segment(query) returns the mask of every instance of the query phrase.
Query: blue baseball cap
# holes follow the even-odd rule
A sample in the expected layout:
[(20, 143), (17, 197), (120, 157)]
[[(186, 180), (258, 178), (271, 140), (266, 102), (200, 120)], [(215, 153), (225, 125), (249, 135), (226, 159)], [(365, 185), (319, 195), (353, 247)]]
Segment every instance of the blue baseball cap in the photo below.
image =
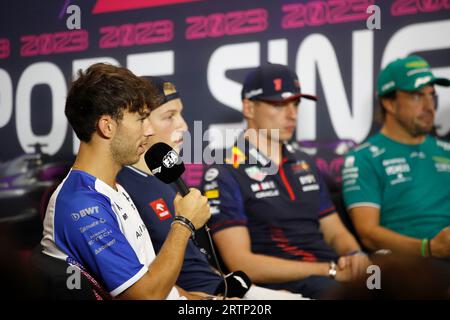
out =
[(153, 76), (142, 76), (142, 78), (149, 82), (156, 91), (156, 101), (157, 99), (156, 108), (172, 100), (179, 99), (180, 95), (176, 88), (174, 84), (159, 77)]
[(308, 99), (316, 101), (318, 100), (316, 96), (301, 93), (300, 85), (297, 74), (284, 65), (278, 64), (266, 63), (247, 74), (245, 79), (241, 93), (241, 99), (257, 100), (271, 102), (283, 102), (297, 99), (302, 97)]

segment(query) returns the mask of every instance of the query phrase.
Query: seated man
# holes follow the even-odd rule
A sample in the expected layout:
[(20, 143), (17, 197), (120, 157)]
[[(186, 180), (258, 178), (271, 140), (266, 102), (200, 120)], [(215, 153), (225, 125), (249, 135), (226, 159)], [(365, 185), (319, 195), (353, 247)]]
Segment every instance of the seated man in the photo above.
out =
[(450, 86), (450, 80), (434, 77), (427, 62), (419, 56), (410, 56), (390, 63), (378, 76), (378, 93), (383, 119), (383, 125), (380, 131), (348, 155), (343, 166), (343, 190), (345, 203), (358, 233), (364, 245), (371, 250), (386, 248), (398, 253), (450, 258), (450, 143), (442, 141), (427, 134), (432, 131), (437, 103), (437, 97), (434, 85)]
[[(81, 140), (78, 154), (71, 170), (53, 194), (49, 202), (45, 218), (42, 243), (44, 253), (86, 270), (114, 297), (125, 299), (179, 299), (183, 297), (200, 298), (173, 287), (182, 265), (185, 248), (193, 231), (189, 225), (175, 220), (162, 248), (156, 256), (146, 227), (127, 192), (116, 181), (116, 176), (123, 166), (135, 164), (145, 151), (148, 140), (154, 133), (148, 119), (155, 98), (154, 89), (127, 69), (105, 64), (95, 64), (79, 74), (78, 78), (72, 85), (66, 100), (65, 113), (77, 136)], [(210, 216), (206, 198), (196, 189), (183, 198), (178, 195), (174, 201), (175, 214), (190, 220), (196, 229), (201, 228)]]
[[(130, 195), (140, 214), (142, 219), (146, 225), (156, 252), (160, 250), (169, 232), (174, 216), (174, 209), (172, 202), (176, 195), (175, 190), (152, 175), (146, 164), (143, 154), (138, 163), (123, 168), (118, 175), (118, 181), (127, 191)], [(183, 134), (188, 129), (182, 115), (183, 105), (178, 92), (173, 84), (158, 77), (146, 77), (162, 97), (160, 104), (152, 112), (149, 118), (150, 122), (156, 133), (149, 140), (148, 147), (158, 142), (165, 142), (179, 152), (182, 145)], [(213, 270), (206, 257), (191, 240), (187, 246), (183, 265), (176, 284), (187, 291), (202, 292), (214, 295), (222, 280), (218, 273)], [(271, 290), (265, 290), (252, 286), (244, 297), (248, 299), (304, 299), (301, 295)]]
[(351, 279), (365, 271), (369, 262), (355, 239), (342, 224), (329, 197), (326, 187), (314, 164), (313, 160), (288, 142), (293, 136), (296, 126), (298, 106), (301, 98), (316, 100), (315, 96), (301, 94), (297, 75), (285, 66), (274, 64), (266, 64), (247, 74), (242, 91), (243, 115), (249, 126), (238, 139), (234, 147), (227, 151), (226, 164), (214, 164), (205, 172), (202, 189), (210, 200), (212, 217), (209, 224), (215, 242), (227, 267), (232, 271), (243, 270), (257, 284), (276, 289), (284, 289), (317, 299), (336, 282)]

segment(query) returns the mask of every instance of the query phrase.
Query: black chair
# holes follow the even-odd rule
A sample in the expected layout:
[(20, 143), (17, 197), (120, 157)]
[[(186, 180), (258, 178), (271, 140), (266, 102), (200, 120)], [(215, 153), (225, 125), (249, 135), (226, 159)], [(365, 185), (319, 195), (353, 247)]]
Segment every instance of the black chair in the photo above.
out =
[(75, 273), (70, 271), (68, 263), (62, 260), (50, 256), (42, 252), (42, 248), (39, 244), (33, 251), (30, 258), (30, 263), (35, 273), (40, 279), (41, 283), (45, 283), (45, 299), (58, 300), (101, 300), (110, 299), (109, 295), (103, 287), (91, 276), (87, 272), (80, 270), (79, 275), (80, 275), (79, 288), (74, 288), (70, 289), (68, 285), (68, 279)]
[(355, 237), (359, 238), (355, 228), (348, 212), (345, 207), (345, 202), (344, 204), (343, 196), (341, 192), (333, 192), (335, 193), (330, 193), (330, 197), (332, 201), (341, 220), (345, 226)]
[(340, 218), (344, 225), (347, 229), (355, 238), (361, 247), (365, 252), (370, 252), (370, 250), (366, 247), (365, 247), (360, 238), (359, 234), (358, 234), (354, 225), (347, 210), (346, 211), (345, 204), (343, 198), (343, 196), (341, 192), (336, 192), (334, 193), (330, 193), (330, 196), (336, 208), (336, 210)]

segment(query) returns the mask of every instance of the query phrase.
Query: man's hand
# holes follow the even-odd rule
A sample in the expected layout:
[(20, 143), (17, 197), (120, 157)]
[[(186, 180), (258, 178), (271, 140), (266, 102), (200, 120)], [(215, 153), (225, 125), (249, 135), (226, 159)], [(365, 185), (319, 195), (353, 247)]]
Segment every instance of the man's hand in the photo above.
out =
[(431, 250), (432, 256), (442, 258), (449, 258), (450, 256), (450, 226), (443, 229), (432, 239), (430, 241)]
[(338, 262), (338, 266), (336, 278), (339, 281), (347, 281), (354, 280), (366, 273), (367, 268), (371, 263), (367, 256), (363, 254), (357, 254), (349, 256), (343, 256), (339, 258)]
[(190, 188), (190, 192), (184, 197), (179, 194), (175, 197), (174, 202), (175, 211), (177, 216), (182, 216), (190, 220), (193, 224), (196, 229), (200, 228), (209, 220), (210, 216), (210, 208), (206, 197), (201, 194), (199, 190), (194, 188)]
[(335, 279), (340, 282), (344, 282), (351, 281), (352, 279), (352, 271), (348, 264), (346, 260), (347, 257), (340, 257), (338, 261)]

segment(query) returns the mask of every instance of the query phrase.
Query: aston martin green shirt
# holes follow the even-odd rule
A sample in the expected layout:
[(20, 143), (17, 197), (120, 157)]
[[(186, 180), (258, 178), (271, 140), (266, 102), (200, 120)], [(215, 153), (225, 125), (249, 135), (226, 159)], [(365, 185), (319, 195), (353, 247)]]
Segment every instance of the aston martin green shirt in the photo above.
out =
[(445, 227), (450, 226), (450, 143), (439, 140), (428, 135), (423, 143), (415, 145), (403, 144), (390, 139), (379, 132), (347, 155), (343, 168), (343, 194), (347, 209), (359, 206), (372, 206), (380, 209), (380, 225), (401, 234), (417, 238), (432, 238)]

